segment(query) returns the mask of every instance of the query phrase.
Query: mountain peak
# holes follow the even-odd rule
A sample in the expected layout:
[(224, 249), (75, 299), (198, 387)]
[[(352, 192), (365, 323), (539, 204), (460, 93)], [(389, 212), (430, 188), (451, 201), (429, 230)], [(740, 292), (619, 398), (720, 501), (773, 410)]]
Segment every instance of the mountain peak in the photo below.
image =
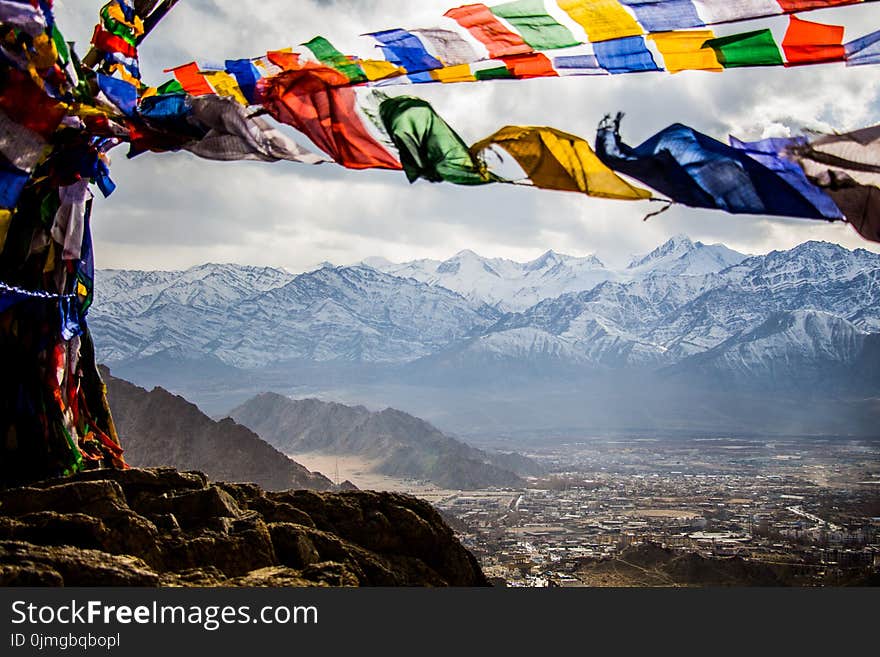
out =
[(531, 271), (543, 269), (554, 266), (564, 261), (566, 257), (559, 254), (552, 250), (548, 250), (548, 251), (536, 259), (525, 264), (526, 269)]
[(636, 256), (630, 264), (628, 268), (629, 270), (640, 268), (663, 259), (668, 259), (679, 258), (697, 247), (694, 243), (688, 236), (681, 234), (677, 234), (645, 256)]

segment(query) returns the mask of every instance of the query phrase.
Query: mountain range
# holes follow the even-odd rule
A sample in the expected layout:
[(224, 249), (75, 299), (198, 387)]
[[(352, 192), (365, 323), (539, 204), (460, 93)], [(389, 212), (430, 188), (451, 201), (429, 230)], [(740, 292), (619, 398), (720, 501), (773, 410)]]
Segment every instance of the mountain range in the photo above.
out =
[[(880, 255), (821, 242), (807, 242), (793, 249), (755, 256), (677, 236), (622, 269), (608, 268), (596, 256), (572, 257), (550, 252), (528, 263), (483, 258), (467, 250), (444, 262), (427, 260), (396, 264), (375, 258), (347, 267), (326, 266), (297, 276), (277, 269), (208, 264), (182, 272), (100, 271), (91, 323), (101, 358), (135, 383), (169, 385), (214, 413), (222, 413), (260, 392), (271, 390), (294, 396), (307, 395), (382, 408), (392, 405), (432, 421), (444, 431), (551, 431), (617, 428), (678, 429), (692, 418), (694, 394), (706, 401), (704, 418), (718, 417), (718, 430), (863, 432), (876, 419), (880, 380), (877, 367), (880, 326)], [(772, 417), (772, 412), (745, 418), (729, 409), (747, 407), (750, 399), (779, 397), (778, 412), (790, 413), (805, 395), (850, 404), (850, 416), (819, 417), (801, 409), (802, 422)], [(640, 415), (620, 404), (620, 392), (639, 399), (645, 409), (663, 400), (656, 414)], [(708, 400), (707, 381), (719, 398)], [(615, 413), (598, 399), (614, 400)], [(739, 394), (741, 404), (720, 393)]]

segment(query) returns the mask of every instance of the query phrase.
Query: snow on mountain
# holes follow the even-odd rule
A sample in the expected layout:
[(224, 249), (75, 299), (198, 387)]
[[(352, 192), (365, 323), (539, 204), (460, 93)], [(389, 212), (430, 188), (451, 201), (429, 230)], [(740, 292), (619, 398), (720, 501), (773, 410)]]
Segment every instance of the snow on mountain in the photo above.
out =
[(214, 357), (227, 364), (242, 367), (258, 367), (277, 361), (302, 359), (312, 361), (393, 362), (417, 359), (495, 322), (498, 313), (486, 306), (473, 304), (449, 290), (387, 275), (368, 267), (325, 268), (295, 277), (226, 265), (207, 265), (173, 275), (166, 273), (140, 276), (137, 272), (106, 272), (103, 279), (113, 283), (90, 317), (102, 359), (110, 363), (153, 355), (179, 348), (188, 353)]
[(747, 256), (732, 250), (721, 244), (709, 245), (691, 241), (687, 236), (677, 235), (648, 255), (635, 258), (626, 270), (630, 277), (640, 278), (650, 274), (661, 272), (665, 274), (683, 276), (698, 276), (716, 273), (742, 262)]
[(122, 316), (143, 312), (158, 300), (162, 303), (175, 303), (208, 310), (245, 299), (255, 294), (283, 286), (294, 280), (295, 276), (285, 270), (235, 265), (222, 265), (206, 264), (181, 272), (150, 272), (106, 270), (96, 272), (96, 302), (105, 306), (107, 310), (117, 312)]
[[(621, 272), (610, 271), (596, 257), (576, 258), (549, 252), (529, 263), (483, 258), (467, 250), (444, 262), (425, 260), (396, 265), (377, 258), (352, 267), (329, 266), (298, 276), (280, 270), (210, 264), (183, 272), (99, 272), (98, 297), (90, 318), (102, 361), (132, 361), (166, 353), (182, 353), (245, 369), (285, 361), (357, 363), (422, 363), (421, 376), (503, 362), (527, 364), (531, 371), (551, 372), (562, 365), (583, 368), (657, 370), (712, 353), (717, 366), (747, 372), (755, 361), (778, 358), (809, 364), (821, 353), (841, 364), (850, 363), (858, 349), (858, 338), (841, 338), (847, 331), (832, 326), (852, 327), (853, 336), (880, 333), (880, 255), (811, 241), (794, 249), (749, 258), (719, 245), (706, 246), (679, 235)], [(767, 333), (771, 318), (794, 318), (792, 327), (774, 332), (774, 343), (755, 337)], [(798, 351), (807, 342), (814, 351)]]
[(362, 263), (395, 276), (415, 279), (432, 286), (440, 286), (457, 292), (473, 302), (488, 304), (503, 312), (523, 310), (543, 300), (570, 292), (588, 290), (605, 281), (618, 279), (618, 274), (610, 270), (595, 256), (580, 258), (558, 254), (551, 250), (531, 262), (521, 263), (504, 259), (486, 259), (471, 251), (463, 251), (446, 261), (420, 260), (396, 265), (378, 257), (367, 260)]
[(362, 264), (399, 277), (412, 278), (433, 286), (441, 286), (455, 291), (474, 302), (488, 304), (503, 312), (521, 312), (544, 300), (558, 297), (568, 293), (587, 292), (606, 282), (624, 282), (641, 280), (653, 275), (702, 276), (717, 273), (748, 258), (722, 245), (704, 245), (679, 234), (648, 255), (636, 257), (626, 270), (618, 271), (609, 268), (595, 256), (575, 257), (549, 251), (533, 261), (522, 263), (509, 260), (484, 258), (471, 251), (463, 251), (446, 261), (420, 260), (395, 265), (384, 258), (370, 258)]
[(834, 315), (867, 333), (880, 330), (880, 256), (863, 251), (852, 252), (830, 244), (808, 243), (795, 249), (747, 259), (721, 271), (698, 276), (681, 274), (683, 258), (693, 263), (704, 260), (699, 247), (685, 238), (675, 238), (646, 258), (636, 259), (634, 269), (650, 272), (629, 282), (604, 282), (593, 289), (544, 301), (520, 313), (508, 314), (489, 330), (493, 339), (472, 343), (471, 350), (486, 344), (496, 356), (506, 347), (509, 355), (522, 354), (519, 332), (531, 326), (555, 337), (576, 353), (574, 361), (615, 368), (667, 366), (717, 347), (732, 338), (759, 327), (772, 314), (808, 310)]
[(715, 348), (684, 361), (672, 371), (679, 373), (727, 377), (736, 381), (764, 381), (791, 385), (796, 378), (799, 385), (806, 383), (828, 383), (834, 374), (855, 364), (861, 353), (868, 334), (846, 320), (825, 312), (808, 310), (774, 313), (756, 328), (742, 332)]

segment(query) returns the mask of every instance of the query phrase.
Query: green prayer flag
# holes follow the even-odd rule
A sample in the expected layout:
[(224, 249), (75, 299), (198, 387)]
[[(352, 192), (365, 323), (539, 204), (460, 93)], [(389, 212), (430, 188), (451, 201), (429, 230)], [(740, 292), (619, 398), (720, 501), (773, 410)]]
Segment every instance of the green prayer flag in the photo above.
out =
[(110, 16), (106, 6), (101, 12), (102, 22), (105, 30), (121, 38), (133, 47), (137, 47), (137, 40), (131, 28), (119, 22)]
[(184, 93), (184, 90), (180, 82), (175, 79), (167, 82), (157, 88), (157, 94), (161, 95), (179, 93)]
[(782, 56), (772, 34), (771, 30), (765, 29), (708, 40), (704, 43), (704, 47), (712, 48), (715, 52), (720, 63), (726, 68), (762, 66), (778, 66), (783, 64)]
[(319, 36), (304, 44), (314, 55), (321, 63), (338, 71), (347, 77), (352, 83), (366, 82), (368, 78), (360, 66), (351, 60), (333, 46), (327, 39)]
[(67, 65), (70, 61), (70, 55), (69, 48), (62, 34), (58, 29), (57, 26), (53, 26), (52, 31), (52, 37), (59, 55), (59, 57), (64, 65)]
[(546, 50), (572, 47), (580, 44), (568, 28), (559, 23), (546, 12), (544, 0), (516, 0), (489, 8), (495, 16), (505, 19), (517, 30), (528, 45), (537, 50)]
[(506, 66), (502, 66), (494, 68), (474, 71), (474, 77), (480, 81), (504, 79), (512, 79), (514, 76)]
[(401, 96), (387, 99), (381, 103), (379, 111), (381, 119), (399, 152), (400, 159), (410, 183), (422, 177), (432, 182), (447, 182), (464, 185), (477, 185), (492, 182), (491, 178), (471, 156), (468, 146), (434, 110), (430, 104), (421, 99), (409, 96)]

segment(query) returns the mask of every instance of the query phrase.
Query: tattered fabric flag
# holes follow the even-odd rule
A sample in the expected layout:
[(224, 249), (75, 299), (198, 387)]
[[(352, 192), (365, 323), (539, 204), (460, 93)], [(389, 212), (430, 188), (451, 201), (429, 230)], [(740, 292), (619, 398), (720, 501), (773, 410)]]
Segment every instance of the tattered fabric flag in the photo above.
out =
[(661, 70), (657, 65), (652, 54), (648, 49), (644, 37), (640, 36), (633, 36), (594, 44), (595, 52), (600, 66), (612, 74), (619, 74)]
[(675, 73), (686, 70), (702, 70), (719, 72), (723, 70), (715, 51), (704, 44), (716, 36), (711, 30), (690, 30), (688, 31), (668, 32), (653, 34), (647, 37), (654, 42), (663, 57), (666, 70), (671, 73)]
[(753, 142), (745, 142), (730, 136), (730, 143), (732, 147), (741, 150), (760, 163), (775, 172), (812, 203), (828, 220), (839, 220), (845, 217), (831, 198), (818, 187), (809, 181), (801, 167), (795, 162), (784, 155), (786, 151), (797, 145), (806, 145), (806, 140), (802, 138), (771, 138)]
[(36, 166), (46, 153), (49, 145), (41, 135), (26, 127), (12, 120), (4, 110), (0, 108), (0, 152), (12, 166), (18, 169), (29, 172)]
[(318, 61), (344, 75), (349, 83), (359, 83), (367, 81), (367, 76), (357, 63), (353, 61), (333, 46), (328, 40), (323, 37), (317, 37), (304, 44), (313, 54)]
[(839, 61), (843, 61), (847, 55), (843, 45), (844, 27), (811, 22), (800, 19), (793, 15), (790, 18), (790, 24), (782, 44), (788, 65), (811, 64)]
[(778, 66), (783, 64), (783, 60), (771, 30), (765, 29), (713, 39), (706, 42), (705, 46), (714, 49), (719, 62), (726, 68), (765, 66)]
[[(0, 254), (2, 254), (5, 246), (5, 242), (12, 219), (12, 211), (7, 209), (0, 209)], [(2, 176), (1, 172), (0, 176)]]
[(586, 141), (578, 137), (547, 127), (508, 126), (474, 145), (471, 150), (476, 157), (489, 148), (496, 145), (502, 148), (514, 158), (535, 186), (542, 189), (577, 192), (596, 197), (626, 200), (643, 200), (651, 197), (651, 192), (631, 185), (602, 163)]
[(292, 51), (292, 49), (272, 51), (266, 53), (267, 59), (273, 64), (278, 67), (283, 71), (292, 70), (296, 70), (302, 67), (300, 54)]
[(788, 155), (800, 165), (810, 180), (826, 191), (856, 230), (865, 238), (880, 243), (880, 125), (844, 134), (822, 136), (805, 145), (795, 146), (789, 149)]
[(548, 14), (544, 0), (516, 0), (491, 7), (491, 12), (496, 16), (507, 20), (520, 34), (528, 45), (535, 50), (546, 50), (572, 47), (580, 44), (569, 29)]
[(85, 228), (86, 204), (91, 198), (88, 186), (88, 180), (81, 180), (71, 185), (59, 188), (59, 195), (60, 205), (55, 215), (50, 233), (54, 241), (63, 247), (62, 260), (71, 261), (80, 261)]
[(416, 35), (401, 29), (395, 29), (370, 34), (382, 45), (382, 49), (388, 62), (400, 66), (410, 73), (421, 72), (441, 68), (444, 64), (429, 53)]
[(10, 165), (0, 161), (0, 209), (13, 210), (17, 205), (22, 192), (29, 179), (29, 173), (15, 168)]
[(301, 131), (315, 144), (342, 166), (354, 169), (380, 168), (400, 170), (403, 166), (389, 151), (372, 136), (357, 110), (357, 99), (355, 89), (341, 85), (345, 83), (345, 76), (337, 71), (325, 68), (311, 68), (298, 71), (288, 71), (261, 82), (258, 88), (258, 101), (278, 121)]
[(34, 6), (29, 2), (23, 2), (20, 0), (0, 0), (0, 23), (12, 25), (24, 31), (32, 37), (36, 37), (46, 31), (47, 25), (45, 17), (40, 9)]
[(205, 159), (225, 161), (252, 160), (271, 162), (283, 160), (309, 164), (316, 164), (327, 161), (298, 144), (261, 118), (249, 116), (248, 109), (232, 99), (214, 96), (204, 96), (192, 100), (192, 118), (208, 129), (207, 134), (199, 140), (184, 146), (185, 150)]
[(558, 74), (549, 58), (542, 53), (534, 53), (522, 55), (513, 56), (502, 58), (513, 77), (520, 79), (526, 79), (542, 77), (558, 77)]
[(857, 66), (875, 64), (880, 63), (880, 30), (845, 44), (846, 62), (847, 66)]
[(452, 66), (469, 64), (475, 62), (481, 58), (473, 46), (459, 34), (451, 30), (439, 28), (410, 30), (413, 34), (424, 40), (431, 45), (433, 50), (446, 66)]
[(138, 56), (137, 48), (125, 39), (105, 30), (100, 25), (95, 27), (95, 29), (92, 40), (92, 45), (97, 49), (105, 53), (118, 53), (127, 58), (136, 59)]
[(449, 10), (444, 16), (451, 18), (457, 22), (486, 47), (491, 58), (529, 53), (533, 51), (532, 47), (525, 42), (521, 36), (507, 29), (485, 4), (472, 4)]
[(249, 103), (254, 103), (256, 94), (256, 88), (258, 83), (262, 76), (257, 68), (251, 60), (243, 59), (239, 60), (226, 60), (225, 65), (227, 72), (234, 76), (242, 93)]
[(614, 122), (608, 117), (599, 127), (596, 149), (599, 158), (615, 171), (631, 176), (667, 196), (674, 201), (689, 206), (724, 210), (736, 214), (770, 215), (824, 219), (822, 212), (781, 177), (746, 154), (681, 124), (672, 125), (634, 149), (623, 143), (619, 134), (620, 114)]
[(486, 61), (472, 67), (474, 77), (479, 81), (510, 79), (515, 78), (506, 64), (501, 60), (486, 60)]
[(97, 80), (100, 89), (111, 103), (127, 116), (133, 116), (135, 113), (139, 97), (138, 89), (131, 83), (98, 73)]
[(164, 73), (172, 73), (185, 91), (192, 96), (213, 95), (214, 91), (210, 85), (201, 73), (197, 63), (193, 62), (188, 64), (171, 69), (166, 69)]
[(586, 54), (582, 55), (573, 55), (554, 57), (554, 67), (560, 76), (591, 75), (607, 75), (608, 71), (601, 67), (597, 57), (592, 54)]
[(222, 97), (231, 98), (240, 104), (245, 106), (249, 105), (249, 101), (244, 95), (235, 78), (225, 71), (202, 71), (203, 76), (211, 86), (216, 94)]
[(477, 80), (469, 64), (461, 64), (461, 65), (449, 66), (439, 69), (431, 71), (431, 75), (434, 80), (444, 83), (453, 83), (472, 82)]
[(399, 152), (401, 163), (410, 182), (423, 178), (431, 182), (447, 182), (463, 185), (479, 185), (493, 181), (473, 158), (466, 144), (442, 118), (438, 116), (430, 104), (424, 100), (410, 96), (400, 96), (386, 99), (381, 103), (379, 111), (382, 122)]
[(584, 28), (590, 41), (594, 43), (627, 37), (644, 35), (644, 30), (630, 13), (622, 6), (618, 0), (557, 0), (558, 5), (576, 22)]
[(51, 136), (60, 124), (66, 113), (65, 106), (52, 99), (27, 75), (17, 70), (13, 69), (8, 71), (2, 94), (0, 94), (0, 107), (11, 121), (24, 127), (47, 139)]
[(129, 159), (146, 151), (163, 152), (179, 150), (188, 144), (205, 136), (206, 130), (190, 120), (194, 98), (182, 92), (145, 97), (138, 106), (137, 116), (142, 120), (128, 123), (130, 146)]
[(137, 39), (144, 34), (144, 25), (142, 19), (136, 15), (134, 8), (121, 0), (112, 0), (101, 9), (101, 16), (104, 27), (107, 31), (125, 40), (133, 46), (137, 46)]
[(705, 26), (705, 22), (701, 19), (693, 2), (689, 0), (621, 0), (621, 2), (631, 8), (639, 22), (648, 33), (655, 33), (673, 31)]

